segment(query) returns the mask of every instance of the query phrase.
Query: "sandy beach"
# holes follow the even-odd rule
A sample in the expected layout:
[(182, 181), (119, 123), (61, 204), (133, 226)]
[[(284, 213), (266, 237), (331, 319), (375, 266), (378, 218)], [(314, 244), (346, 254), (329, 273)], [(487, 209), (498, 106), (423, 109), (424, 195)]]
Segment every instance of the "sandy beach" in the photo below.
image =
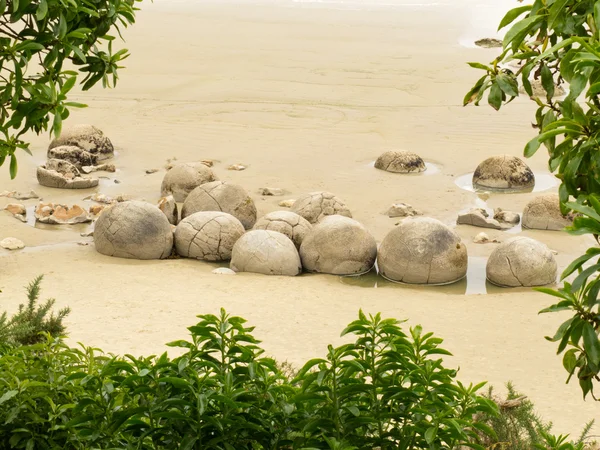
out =
[[(461, 43), (479, 30), (472, 22), (473, 4), (454, 9), (449, 4), (407, 7), (337, 8), (332, 5), (169, 3), (165, 0), (144, 5), (135, 25), (124, 33), (131, 53), (116, 89), (74, 93), (73, 100), (87, 103), (90, 108), (73, 111), (69, 123), (91, 123), (102, 129), (115, 144), (117, 172), (102, 180), (98, 189), (73, 191), (44, 188), (37, 183), (34, 168), (45, 160), (49, 135), (31, 136), (33, 155), (19, 154), (19, 176), (11, 182), (7, 167), (0, 169), (0, 190), (35, 191), (46, 201), (91, 206), (83, 198), (97, 191), (109, 195), (125, 194), (156, 203), (168, 158), (182, 162), (215, 159), (214, 171), (221, 179), (243, 185), (256, 202), (259, 216), (280, 209), (277, 202), (317, 190), (329, 190), (345, 200), (354, 215), (380, 242), (398, 221), (381, 214), (394, 202), (405, 202), (455, 228), (469, 249), (470, 265), (467, 280), (448, 287), (423, 288), (343, 279), (322, 274), (289, 278), (242, 274), (230, 277), (211, 274), (216, 265), (190, 260), (138, 261), (106, 257), (95, 252), (92, 239), (79, 236), (88, 226), (29, 226), (0, 211), (0, 239), (9, 236), (23, 240), (28, 247), (15, 253), (0, 248), (0, 310), (14, 311), (25, 298), (23, 287), (37, 275), (45, 274), (42, 294), (73, 310), (67, 322), (70, 343), (82, 342), (114, 353), (155, 354), (167, 350), (163, 343), (186, 337), (186, 327), (195, 323), (196, 314), (215, 313), (222, 307), (249, 320), (270, 355), (297, 365), (324, 353), (328, 343), (340, 343), (339, 332), (362, 310), (408, 320), (408, 325), (420, 324), (445, 340), (445, 347), (455, 355), (447, 363), (459, 368), (461, 381), (488, 381), (499, 389), (509, 380), (534, 401), (540, 415), (555, 424), (554, 432), (578, 434), (583, 423), (598, 415), (598, 404), (583, 400), (577, 384), (565, 385), (566, 374), (554, 346), (543, 337), (554, 332), (565, 316), (536, 314), (553, 299), (527, 289), (500, 289), (485, 283), (485, 261), (495, 246), (472, 243), (480, 228), (455, 224), (458, 212), (477, 206), (520, 211), (536, 193), (492, 195), (486, 200), (454, 183), (488, 156), (505, 153), (520, 156), (525, 142), (535, 134), (530, 124), (535, 106), (527, 98), (518, 99), (497, 113), (487, 106), (462, 108), (462, 97), (479, 76), (465, 62), (491, 60), (497, 50), (464, 47)], [(517, 232), (543, 242), (555, 251), (560, 270), (590, 245), (589, 239), (558, 232), (516, 230), (509, 232), (485, 230), (491, 238), (506, 239)], [(422, 156), (432, 169), (422, 175), (397, 175), (373, 169), (376, 156), (389, 149), (411, 150)], [(527, 162), (538, 178), (538, 192), (556, 192), (557, 186), (547, 171), (547, 156), (542, 150)], [(265, 185), (285, 189), (286, 197), (262, 197), (257, 190)], [(228, 171), (227, 166), (239, 163), (249, 166), (244, 172)], [(0, 196), (0, 209), (12, 200)], [(146, 169), (161, 169), (148, 175)]]

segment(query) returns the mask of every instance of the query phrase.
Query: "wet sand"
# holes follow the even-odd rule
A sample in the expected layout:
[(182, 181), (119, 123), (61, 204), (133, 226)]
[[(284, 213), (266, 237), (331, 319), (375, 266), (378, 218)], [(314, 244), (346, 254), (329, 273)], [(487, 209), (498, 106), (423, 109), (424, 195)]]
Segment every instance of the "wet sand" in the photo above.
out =
[[(21, 153), (19, 177), (10, 182), (7, 167), (0, 170), (0, 190), (35, 190), (47, 201), (91, 205), (81, 199), (97, 191), (110, 195), (127, 194), (157, 202), (166, 159), (177, 157), (177, 161), (217, 160), (214, 170), (221, 179), (241, 184), (251, 193), (260, 215), (280, 209), (277, 202), (316, 190), (330, 190), (345, 200), (355, 216), (380, 241), (397, 221), (381, 214), (394, 202), (406, 202), (451, 226), (458, 212), (475, 205), (519, 211), (537, 193), (493, 195), (485, 203), (474, 193), (456, 186), (455, 179), (472, 171), (485, 157), (504, 153), (520, 155), (525, 142), (535, 134), (530, 125), (534, 104), (520, 98), (498, 113), (487, 107), (461, 107), (462, 97), (479, 75), (464, 63), (492, 59), (495, 51), (460, 47), (459, 41), (467, 24), (450, 10), (346, 11), (258, 6), (196, 6), (188, 11), (159, 3), (145, 5), (136, 25), (125, 33), (131, 54), (116, 90), (75, 94), (74, 100), (88, 103), (90, 108), (73, 112), (70, 123), (92, 123), (104, 130), (117, 147), (117, 173), (108, 175), (97, 190), (69, 191), (40, 187), (35, 180), (35, 166), (44, 161), (49, 136), (32, 137), (34, 158)], [(444, 288), (415, 288), (385, 284), (376, 289), (343, 283), (338, 276), (306, 275), (292, 279), (244, 274), (228, 277), (210, 274), (215, 265), (185, 260), (141, 262), (106, 257), (95, 253), (91, 239), (78, 236), (88, 227), (29, 226), (0, 211), (0, 237), (13, 236), (23, 240), (28, 248), (13, 253), (0, 248), (0, 309), (15, 310), (24, 299), (23, 287), (35, 276), (44, 272), (43, 296), (57, 297), (57, 307), (69, 305), (73, 311), (67, 322), (71, 340), (118, 353), (163, 353), (165, 342), (183, 337), (197, 314), (218, 312), (220, 307), (250, 320), (269, 355), (297, 364), (324, 353), (327, 343), (340, 343), (339, 333), (360, 309), (418, 323), (445, 339), (445, 346), (456, 356), (447, 363), (459, 367), (462, 381), (486, 380), (498, 387), (511, 380), (534, 401), (541, 416), (555, 423), (555, 432), (579, 433), (581, 424), (598, 414), (598, 404), (582, 401), (578, 385), (564, 386), (566, 375), (553, 345), (544, 340), (566, 316), (536, 314), (553, 299), (526, 289), (504, 290), (487, 286), (483, 280), (485, 259), (495, 246), (471, 243), (482, 229), (465, 226), (455, 227), (468, 247), (472, 267), (467, 282)], [(413, 150), (441, 170), (431, 175), (403, 176), (375, 170), (370, 164), (387, 149)], [(559, 232), (523, 231), (556, 251), (561, 270), (591, 242)], [(256, 192), (264, 185), (286, 189), (286, 197), (262, 197)], [(546, 173), (546, 155), (542, 151), (527, 163), (539, 174)], [(250, 166), (243, 172), (227, 171), (226, 167), (237, 162)], [(491, 238), (506, 239), (513, 234), (485, 229)], [(0, 208), (11, 201), (0, 197)], [(148, 176), (145, 169), (162, 169)]]

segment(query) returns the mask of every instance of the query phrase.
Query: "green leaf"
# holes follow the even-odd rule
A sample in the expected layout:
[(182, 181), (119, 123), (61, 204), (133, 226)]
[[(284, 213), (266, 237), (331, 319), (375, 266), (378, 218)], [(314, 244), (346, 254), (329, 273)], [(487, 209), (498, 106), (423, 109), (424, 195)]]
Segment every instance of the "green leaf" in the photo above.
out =
[(48, 7), (47, 0), (40, 0), (36, 13), (36, 19), (39, 21), (43, 20), (46, 16), (48, 11)]
[(492, 84), (488, 97), (488, 101), (489, 105), (493, 107), (495, 110), (499, 110), (501, 106), (502, 102), (502, 91), (497, 82)]
[(565, 369), (569, 374), (573, 372), (576, 367), (577, 359), (576, 354), (578, 350), (576, 349), (571, 349), (566, 352), (565, 353), (563, 357), (563, 366)]
[(518, 85), (515, 79), (508, 75), (500, 73), (496, 77), (496, 81), (501, 89), (505, 94), (509, 96), (514, 97), (518, 95)]
[(437, 434), (437, 427), (432, 426), (428, 428), (425, 432), (424, 436), (427, 443), (431, 445), (434, 441)]
[(530, 29), (534, 27), (537, 23), (543, 19), (543, 16), (539, 16), (530, 16), (518, 22), (514, 25), (510, 29), (506, 34), (503, 40), (503, 47), (506, 49), (514, 40), (518, 46), (520, 40), (527, 34)]
[(600, 0), (597, 0), (595, 4), (594, 5), (594, 10), (593, 12), (595, 25), (597, 30), (596, 33), (600, 35)]
[(27, 50), (36, 51), (42, 50), (46, 47), (34, 41), (30, 40), (27, 40), (22, 42), (15, 46), (15, 52), (19, 52)]
[(13, 179), (16, 177), (18, 168), (17, 163), (17, 159), (15, 155), (13, 153), (11, 156), (9, 171), (11, 179)]
[(10, 390), (6, 392), (0, 398), (0, 405), (1, 405), (17, 395), (19, 391), (15, 390)]
[(561, 280), (564, 279), (580, 268), (583, 264), (592, 258), (600, 254), (600, 248), (590, 248), (585, 254), (581, 256), (576, 259), (565, 269), (561, 275)]
[(555, 91), (555, 87), (554, 80), (552, 74), (550, 70), (546, 64), (544, 64), (541, 69), (541, 73), (542, 85), (547, 94), (547, 98), (550, 99), (554, 96)]
[(564, 12), (565, 6), (569, 0), (557, 0), (549, 7), (549, 15), (547, 28), (552, 29), (554, 25), (557, 18)]
[(537, 151), (541, 145), (541, 143), (539, 139), (539, 135), (528, 142), (525, 147), (524, 152), (524, 156), (528, 158), (534, 155)]
[(65, 95), (66, 94), (73, 88), (76, 82), (77, 78), (78, 77), (75, 76), (68, 78), (66, 82), (63, 85), (61, 89), (61, 94)]
[(579, 291), (583, 286), (586, 281), (589, 277), (600, 269), (600, 264), (594, 264), (581, 272), (575, 279), (572, 284), (571, 289), (571, 293), (575, 293)]
[(514, 21), (518, 17), (525, 12), (531, 10), (532, 6), (531, 5), (522, 6), (517, 8), (512, 9), (506, 13), (506, 14), (500, 22), (498, 29), (499, 30), (505, 27)]
[(490, 67), (480, 63), (474, 62), (468, 62), (467, 64), (471, 67), (473, 68), (480, 69), (487, 71), (491, 71), (492, 70)]
[(583, 332), (582, 334), (583, 338), (584, 348), (588, 357), (593, 364), (596, 365), (600, 364), (600, 341), (598, 335), (594, 329), (594, 327), (588, 322), (586, 322), (583, 327)]

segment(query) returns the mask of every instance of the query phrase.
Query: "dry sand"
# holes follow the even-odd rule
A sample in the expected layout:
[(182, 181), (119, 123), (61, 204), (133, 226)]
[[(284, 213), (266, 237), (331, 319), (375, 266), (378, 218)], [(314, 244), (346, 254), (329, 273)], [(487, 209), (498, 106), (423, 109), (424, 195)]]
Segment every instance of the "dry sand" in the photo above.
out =
[[(131, 54), (116, 91), (97, 90), (73, 96), (91, 107), (73, 112), (70, 123), (92, 123), (103, 129), (116, 145), (118, 172), (102, 182), (98, 191), (109, 195), (128, 194), (156, 202), (167, 158), (176, 157), (180, 162), (215, 158), (218, 177), (244, 185), (255, 198), (260, 215), (277, 209), (281, 197), (260, 197), (257, 188), (269, 185), (287, 190), (289, 199), (314, 190), (330, 190), (346, 200), (354, 215), (380, 241), (397, 221), (380, 214), (393, 202), (404, 201), (451, 225), (459, 211), (482, 202), (475, 194), (459, 188), (454, 181), (488, 156), (504, 153), (520, 155), (525, 142), (535, 133), (530, 126), (533, 104), (521, 98), (497, 114), (487, 107), (461, 107), (462, 96), (479, 75), (464, 62), (491, 59), (495, 50), (469, 49), (457, 45), (465, 23), (450, 10), (346, 11), (258, 6), (206, 6), (172, 11), (161, 3), (145, 5), (136, 25), (125, 33)], [(447, 288), (416, 288), (386, 285), (376, 289), (345, 284), (337, 277), (307, 275), (292, 279), (241, 274), (234, 277), (211, 275), (212, 264), (182, 260), (144, 262), (110, 258), (95, 253), (93, 245), (77, 246), (85, 226), (32, 228), (1, 212), (0, 237), (12, 236), (22, 239), (28, 248), (14, 253), (0, 249), (0, 309), (15, 310), (24, 299), (23, 286), (41, 272), (46, 275), (42, 294), (57, 298), (57, 306), (69, 305), (74, 309), (67, 322), (71, 340), (118, 353), (160, 353), (165, 342), (183, 337), (197, 314), (217, 312), (220, 307), (248, 319), (270, 355), (297, 364), (324, 353), (327, 343), (340, 343), (339, 333), (361, 308), (417, 323), (445, 338), (445, 346), (456, 356), (447, 363), (461, 368), (459, 377), (466, 381), (486, 380), (498, 387), (511, 380), (534, 401), (541, 416), (554, 422), (556, 432), (578, 433), (583, 422), (598, 415), (598, 404), (582, 400), (577, 384), (565, 385), (566, 375), (553, 345), (544, 340), (566, 316), (536, 314), (553, 299), (531, 291), (491, 288), (483, 282), (485, 258), (495, 247), (471, 243), (480, 229), (460, 225), (457, 229), (467, 244), (472, 263), (467, 281)], [(0, 173), (0, 190), (36, 190), (45, 200), (90, 205), (81, 200), (93, 191), (64, 191), (40, 187), (35, 180), (35, 166), (44, 160), (49, 136), (33, 137), (34, 158), (21, 153), (19, 177), (11, 182), (4, 166)], [(386, 149), (407, 149), (418, 153), (441, 170), (433, 175), (401, 176), (376, 170), (369, 165)], [(591, 242), (559, 232), (522, 232), (556, 249), (561, 269)], [(486, 205), (518, 211), (536, 194), (492, 195)], [(541, 152), (528, 162), (537, 173), (545, 172), (546, 156)], [(226, 171), (234, 162), (250, 165), (244, 172)], [(489, 231), (490, 236), (505, 239), (510, 235)], [(145, 175), (150, 168), (161, 168), (157, 174)], [(0, 197), (0, 208), (10, 201)]]

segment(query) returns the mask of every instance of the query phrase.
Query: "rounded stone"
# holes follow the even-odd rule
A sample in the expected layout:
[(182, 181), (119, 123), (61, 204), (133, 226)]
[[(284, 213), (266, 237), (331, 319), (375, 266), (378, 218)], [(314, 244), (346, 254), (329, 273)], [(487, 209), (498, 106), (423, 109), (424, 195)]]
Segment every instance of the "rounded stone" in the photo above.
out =
[(424, 172), (426, 168), (424, 161), (420, 156), (412, 152), (402, 151), (387, 151), (378, 157), (375, 163), (375, 168), (395, 173), (415, 173)]
[(497, 155), (489, 158), (480, 163), (474, 172), (472, 181), (475, 188), (485, 188), (503, 190), (525, 190), (532, 189), (535, 184), (535, 176), (531, 170), (520, 158), (509, 155)]
[(102, 160), (112, 158), (114, 154), (114, 147), (110, 140), (106, 137), (102, 131), (94, 126), (85, 124), (82, 124), (64, 128), (60, 136), (52, 141), (49, 146), (49, 150), (61, 146), (76, 146), (96, 156), (98, 160)]
[(96, 221), (94, 232), (94, 241), (96, 250), (100, 253), (105, 255), (124, 258), (145, 260), (166, 258), (171, 254), (173, 243), (173, 233), (167, 217), (155, 206), (145, 202), (137, 201), (126, 201), (104, 209)]
[(47, 155), (48, 159), (52, 159), (65, 160), (76, 166), (80, 171), (83, 166), (95, 166), (98, 161), (98, 156), (87, 151), (77, 146), (72, 145), (56, 146), (48, 150)]
[(304, 240), (300, 249), (300, 254), (303, 267), (308, 271), (338, 275), (357, 275), (371, 271), (377, 256), (377, 245), (375, 240), (362, 224), (348, 217), (333, 215), (325, 218), (317, 224)]
[(231, 253), (234, 245), (244, 233), (245, 229), (238, 219), (229, 214), (222, 212), (207, 211), (195, 213), (182, 220), (177, 226), (174, 237), (177, 253), (184, 257), (210, 261), (225, 261), (231, 259)]
[(339, 215), (351, 218), (353, 216), (342, 199), (329, 192), (321, 191), (307, 194), (297, 199), (291, 207), (291, 211), (301, 216), (311, 224), (315, 224), (327, 216), (332, 215)]
[(527, 204), (524, 209), (522, 219), (522, 224), (523, 228), (534, 229), (559, 231), (572, 224), (570, 219), (561, 214), (559, 196), (555, 194), (545, 194), (536, 197)]
[(468, 258), (466, 246), (462, 242), (459, 236), (451, 229), (438, 220), (430, 218), (407, 218), (384, 238), (380, 245), (377, 262), (380, 274), (389, 280), (404, 283), (437, 285), (453, 283), (465, 277), (467, 272)]
[(176, 202), (184, 202), (190, 192), (199, 186), (208, 183), (218, 180), (211, 168), (204, 164), (199, 163), (181, 163), (174, 166), (166, 173), (163, 179), (161, 187), (161, 196), (173, 195)]
[(312, 229), (312, 225), (305, 219), (299, 215), (290, 211), (275, 211), (268, 214), (259, 219), (254, 226), (253, 229), (258, 230), (270, 230), (279, 232), (289, 237), (298, 249), (299, 249), (305, 237)]
[(517, 236), (502, 243), (491, 253), (486, 266), (487, 280), (496, 285), (504, 287), (523, 287), (540, 286), (555, 283), (557, 275), (557, 263), (551, 250), (543, 243), (527, 237)]
[(301, 273), (302, 268), (298, 252), (294, 244), (288, 237), (281, 233), (269, 230), (253, 230), (243, 235), (236, 243), (233, 248), (230, 268), (236, 272), (250, 272), (268, 275), (274, 275), (295, 276)]
[(254, 202), (247, 193), (241, 186), (222, 181), (216, 181), (201, 185), (190, 192), (183, 205), (182, 212), (182, 218), (201, 211), (221, 211), (232, 215), (238, 219), (247, 230), (252, 228), (256, 222), (257, 212)]

